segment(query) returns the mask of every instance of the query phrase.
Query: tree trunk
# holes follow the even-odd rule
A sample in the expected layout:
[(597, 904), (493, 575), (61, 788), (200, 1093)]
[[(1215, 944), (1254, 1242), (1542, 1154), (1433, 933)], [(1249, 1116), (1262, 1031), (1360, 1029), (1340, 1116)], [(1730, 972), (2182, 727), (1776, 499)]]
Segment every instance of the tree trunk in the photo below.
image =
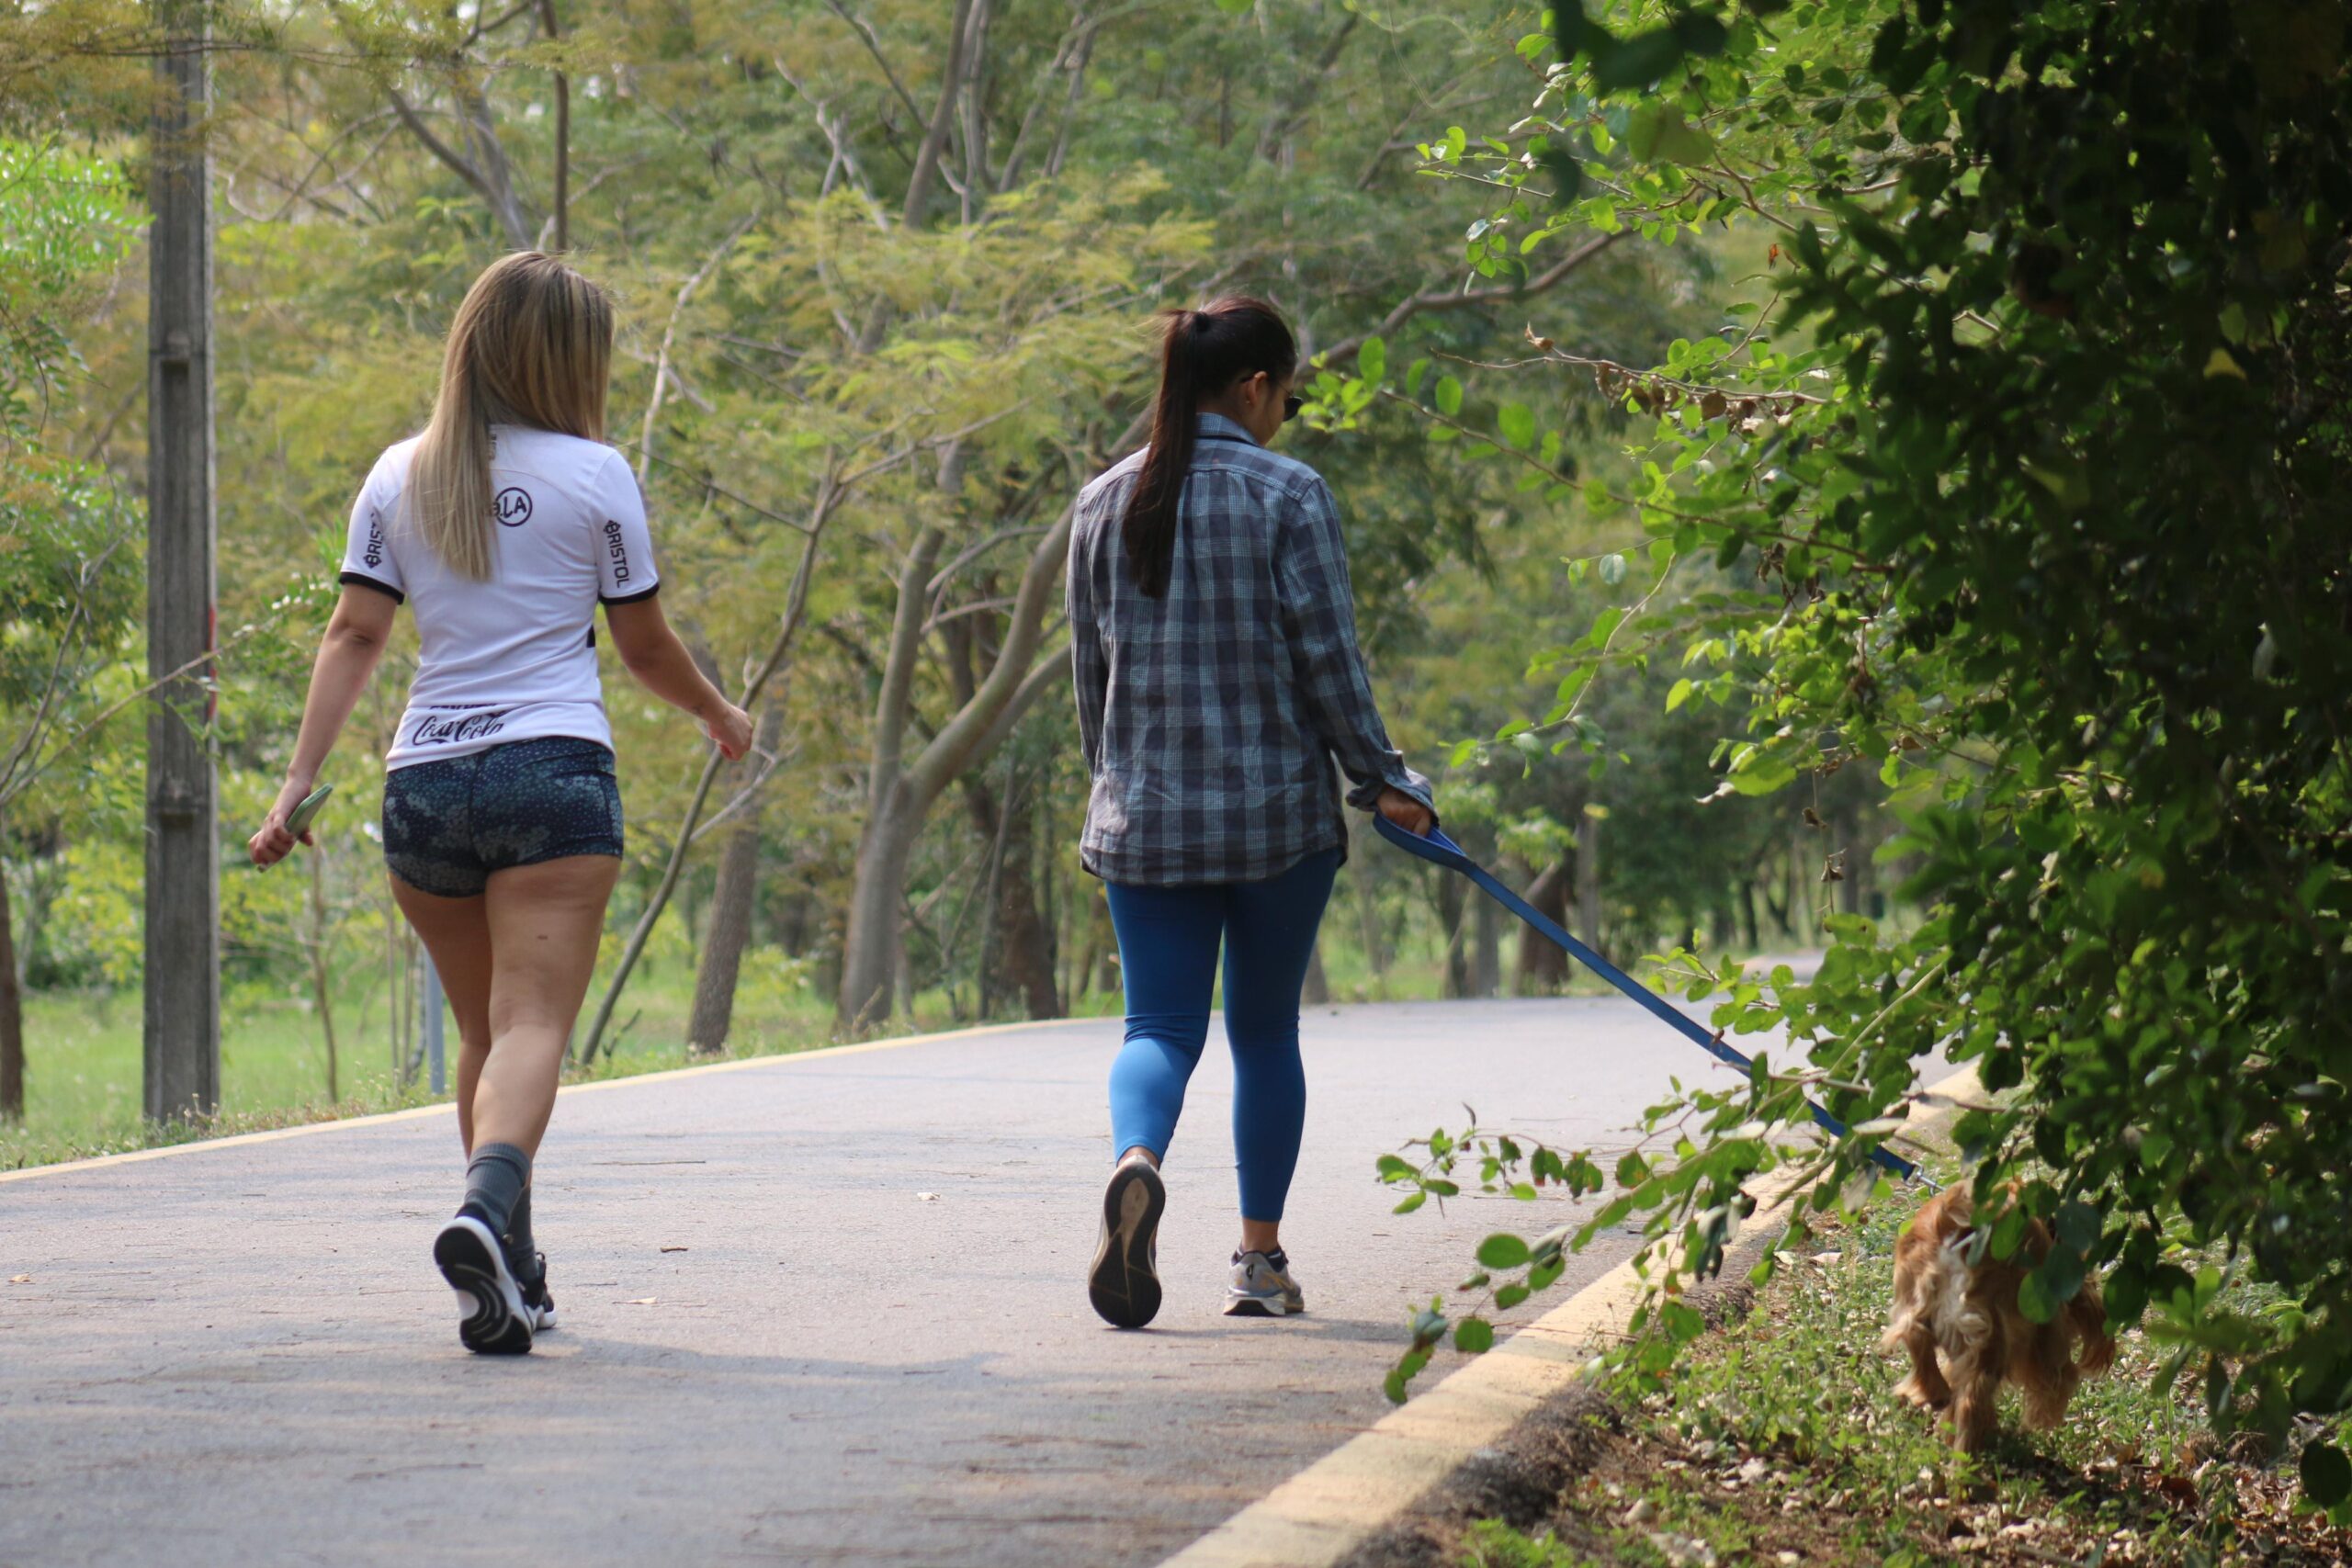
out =
[[(703, 945), (687, 1035), (690, 1055), (700, 1057), (722, 1054), (729, 1039), (742, 954), (749, 944), (757, 894), (761, 829), (756, 807), (747, 807), (729, 831), (717, 876), (708, 927)], [(752, 755), (736, 766), (746, 778), (762, 766), (782, 740), (783, 715), (781, 704), (771, 703), (762, 711)]]
[[(1563, 950), (1531, 928), (1522, 927), (1519, 934), (1515, 964), (1514, 991), (1523, 996), (1555, 992), (1565, 985), (1568, 973), (1568, 957)], [(1566, 924), (1572, 866), (1565, 858), (1542, 871), (1524, 895), (1531, 905), (1555, 922)]]
[(922, 825), (922, 813), (907, 808), (907, 786), (900, 781), (874, 807), (860, 841), (845, 928), (842, 975), (837, 999), (837, 1018), (842, 1027), (856, 1033), (888, 1019), (893, 1010), (904, 942), (900, 910), (908, 867)]
[(1805, 837), (1806, 829), (1799, 827), (1792, 836), (1788, 862), (1789, 889), (1789, 924), (1792, 939), (1800, 944), (1809, 942), (1813, 923), (1810, 907), (1813, 897), (1811, 879), (1816, 873), (1812, 870), (1810, 848)]
[(1029, 801), (1009, 802), (998, 890), (998, 968), (1006, 986), (1021, 998), (1029, 1019), (1050, 1019), (1064, 1016), (1055, 976), (1053, 934), (1038, 906), (1035, 862), (1035, 813)]
[(1349, 867), (1355, 892), (1361, 939), (1375, 986), (1385, 980), (1388, 959), (1378, 908), (1374, 837), (1367, 817), (1358, 818)]
[(1464, 998), (1470, 994), (1470, 975), (1464, 939), (1465, 909), (1462, 878), (1442, 872), (1438, 874), (1438, 904), (1445, 937), (1442, 995), (1449, 998)]
[(1587, 814), (1580, 819), (1576, 848), (1577, 901), (1581, 940), (1597, 953), (1601, 951), (1600, 836), (1601, 818)]
[(1838, 887), (1838, 906), (1843, 913), (1853, 915), (1862, 913), (1869, 855), (1868, 849), (1861, 841), (1860, 811), (1850, 807), (1836, 816), (1842, 853), (1838, 863), (1843, 877)]
[(1501, 931), (1501, 908), (1490, 897), (1482, 893), (1476, 897), (1474, 919), (1475, 943), (1472, 975), (1472, 994), (1480, 998), (1493, 998), (1500, 995), (1501, 982), (1500, 942)]
[[(843, 978), (837, 998), (837, 1022), (854, 1032), (890, 1016), (892, 956), (902, 945), (899, 919), (908, 863), (929, 810), (946, 787), (997, 751), (1039, 694), (1069, 675), (1067, 653), (1038, 655), (1046, 616), (1065, 561), (1074, 506), (1039, 540), (1023, 571), (1001, 644), (986, 678), (911, 761), (903, 761), (916, 663), (922, 651), (933, 568), (944, 536), (937, 527), (922, 528), (901, 569), (890, 648), (877, 697), (869, 777), (868, 822), (861, 841), (844, 938)], [(956, 458), (952, 453), (942, 463), (943, 477)], [(951, 495), (961, 486), (941, 483)]]
[(10, 897), (6, 882), (5, 868), (0, 868), (0, 1122), (21, 1122), (25, 1112), (25, 1068), (21, 989), (18, 977)]

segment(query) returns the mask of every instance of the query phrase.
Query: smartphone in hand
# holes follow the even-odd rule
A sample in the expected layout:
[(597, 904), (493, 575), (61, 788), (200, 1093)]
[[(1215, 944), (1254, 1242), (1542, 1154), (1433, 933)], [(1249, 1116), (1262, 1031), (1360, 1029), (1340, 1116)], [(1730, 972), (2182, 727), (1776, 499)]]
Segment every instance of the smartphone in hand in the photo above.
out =
[(300, 802), (288, 816), (285, 825), (287, 831), (299, 840), (314, 823), (335, 786), (331, 783), (321, 784)]

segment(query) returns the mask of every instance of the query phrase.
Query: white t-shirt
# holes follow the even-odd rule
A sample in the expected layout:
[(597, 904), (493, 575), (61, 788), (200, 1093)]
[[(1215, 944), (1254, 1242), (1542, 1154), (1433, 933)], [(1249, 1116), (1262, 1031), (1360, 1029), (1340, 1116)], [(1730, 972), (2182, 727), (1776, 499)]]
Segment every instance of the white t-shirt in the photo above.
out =
[(495, 518), (492, 576), (479, 582), (451, 573), (402, 512), (415, 438), (394, 445), (378, 461), (354, 507), (341, 579), (408, 601), (420, 634), (420, 664), (387, 769), (461, 755), (517, 740), (561, 735), (613, 743), (603, 704), (594, 631), (595, 605), (633, 602), (654, 594), (659, 584), (640, 492), (630, 468), (616, 449), (594, 442), (530, 426), (493, 426), (492, 487)]

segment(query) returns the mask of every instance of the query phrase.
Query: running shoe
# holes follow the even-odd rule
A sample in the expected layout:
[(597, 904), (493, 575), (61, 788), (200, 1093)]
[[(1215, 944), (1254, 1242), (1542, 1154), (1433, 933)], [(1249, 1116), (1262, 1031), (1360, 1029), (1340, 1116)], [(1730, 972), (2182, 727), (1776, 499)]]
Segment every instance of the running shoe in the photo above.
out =
[(1156, 1235), (1167, 1197), (1159, 1171), (1148, 1159), (1137, 1154), (1119, 1163), (1104, 1192), (1102, 1235), (1090, 1274), (1090, 1297), (1096, 1311), (1108, 1324), (1136, 1329), (1150, 1323), (1160, 1306), (1162, 1292), (1156, 1271)]
[(460, 1339), (468, 1349), (483, 1354), (524, 1354), (531, 1349), (536, 1311), (526, 1303), (495, 1233), (481, 1221), (463, 1213), (445, 1224), (434, 1245), (435, 1263), (458, 1296), (461, 1313)]
[(544, 1253), (534, 1252), (534, 1267), (520, 1282), (524, 1303), (532, 1312), (534, 1334), (543, 1333), (558, 1327), (554, 1303), (547, 1286), (547, 1261)]
[(1226, 1310), (1227, 1315), (1282, 1317), (1304, 1313), (1303, 1292), (1289, 1273), (1286, 1256), (1279, 1249), (1270, 1254), (1255, 1250), (1235, 1253)]

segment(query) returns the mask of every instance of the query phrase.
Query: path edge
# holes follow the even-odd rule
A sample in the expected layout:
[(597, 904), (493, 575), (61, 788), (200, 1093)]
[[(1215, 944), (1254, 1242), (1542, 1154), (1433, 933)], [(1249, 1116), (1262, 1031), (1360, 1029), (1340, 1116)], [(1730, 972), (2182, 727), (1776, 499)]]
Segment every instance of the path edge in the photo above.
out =
[[(559, 1089), (559, 1098), (761, 1067), (778, 1067), (790, 1064), (1035, 1030), (1054, 1030), (1117, 1021), (1104, 1018), (1068, 1018), (987, 1025), (754, 1055), (567, 1085)], [(443, 1100), (431, 1104), (345, 1118), (330, 1118), (282, 1127), (0, 1171), (0, 1184), (355, 1129), (454, 1114), (454, 1103)]]
[[(1641, 1280), (1629, 1258), (1317, 1461), (1163, 1562), (1159, 1568), (1329, 1568), (1388, 1524), (1406, 1514), (1472, 1457), (1586, 1377), (1596, 1339), (1620, 1333), (1640, 1294)], [(1727, 1278), (1761, 1250), (1773, 1227), (1756, 1224), (1736, 1240), (1723, 1271)], [(1968, 1100), (1978, 1093), (1973, 1068), (1950, 1075), (1928, 1088), (1927, 1095)], [(1761, 1211), (1772, 1209), (1791, 1183), (1769, 1179), (1756, 1190)], [(1957, 1114), (1944, 1108), (1919, 1119), (1916, 1131), (1940, 1130)]]

